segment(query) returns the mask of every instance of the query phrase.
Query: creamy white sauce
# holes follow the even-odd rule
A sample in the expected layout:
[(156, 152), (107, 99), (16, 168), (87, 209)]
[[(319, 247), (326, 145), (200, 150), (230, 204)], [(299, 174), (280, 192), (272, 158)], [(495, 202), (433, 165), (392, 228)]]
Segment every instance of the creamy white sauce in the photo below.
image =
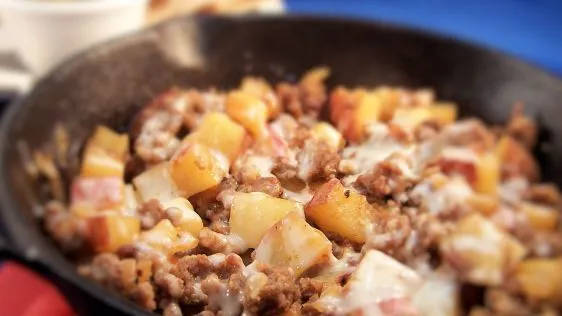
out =
[(502, 200), (508, 204), (513, 205), (517, 205), (521, 203), (523, 194), (529, 187), (529, 181), (522, 177), (516, 177), (518, 178), (513, 178), (506, 181), (501, 184), (499, 190), (499, 195)]
[(421, 277), (413, 270), (381, 252), (374, 250), (369, 250), (365, 255), (357, 268), (344, 288), (345, 296), (338, 308), (338, 314), (346, 314), (361, 311), (363, 315), (382, 315), (382, 312), (378, 306), (382, 302), (393, 299), (410, 298), (418, 289), (422, 283)]
[(441, 154), (444, 158), (457, 161), (470, 162), (475, 162), (477, 161), (477, 157), (475, 153), (471, 148), (463, 147), (454, 147), (450, 146), (443, 149)]
[(220, 170), (223, 177), (227, 175), (230, 168), (230, 164), (228, 159), (223, 153), (219, 151), (214, 149), (210, 149), (210, 152), (212, 156), (218, 164)]
[(353, 175), (348, 176), (343, 179), (344, 184), (354, 182), (359, 175), (369, 171), (378, 163), (386, 159), (390, 156), (397, 153), (401, 154), (405, 156), (410, 156), (414, 151), (414, 145), (405, 145), (390, 136), (387, 125), (380, 123), (375, 123), (368, 126), (368, 133), (369, 137), (367, 141), (361, 144), (347, 147), (343, 151), (339, 169), (344, 169)]
[(413, 297), (412, 303), (418, 311), (420, 316), (454, 316), (458, 315), (459, 308), (458, 293), (458, 287), (454, 276), (437, 271), (427, 276), (423, 284)]
[(473, 194), (473, 192), (469, 184), (461, 177), (454, 177), (441, 187), (436, 190), (432, 189), (432, 184), (424, 181), (415, 187), (412, 192), (412, 197), (421, 199), (422, 208), (424, 206), (429, 213), (438, 214), (458, 207), (462, 207), (466, 199)]
[(287, 189), (284, 189), (283, 196), (283, 198), (295, 201), (303, 204), (307, 204), (312, 199), (313, 195), (309, 190), (307, 187), (299, 192), (292, 191)]
[(263, 156), (250, 156), (248, 159), (248, 163), (252, 164), (256, 169), (257, 170), (260, 177), (270, 177), (274, 175), (271, 172), (274, 164), (273, 160), (271, 157)]

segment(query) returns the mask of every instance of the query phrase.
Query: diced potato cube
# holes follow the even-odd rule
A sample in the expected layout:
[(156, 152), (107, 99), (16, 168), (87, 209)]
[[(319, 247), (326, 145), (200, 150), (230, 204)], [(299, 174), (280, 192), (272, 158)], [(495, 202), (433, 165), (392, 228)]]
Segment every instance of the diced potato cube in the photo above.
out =
[(532, 181), (538, 180), (539, 176), (539, 168), (531, 152), (524, 148), (524, 146), (509, 136), (505, 135), (498, 141), (496, 148), (496, 154), (503, 167), (504, 170), (516, 175), (520, 174)]
[(364, 90), (360, 90), (362, 92), (358, 92), (359, 90), (355, 90), (353, 91), (343, 87), (336, 87), (330, 95), (329, 105), (330, 115), (330, 120), (335, 123), (339, 130), (342, 130), (338, 124), (342, 118), (348, 117), (348, 113), (353, 110), (356, 104), (358, 97), (359, 93), (364, 93)]
[(402, 98), (402, 92), (398, 89), (386, 87), (380, 87), (374, 90), (378, 95), (381, 101), (382, 105), (382, 109), (380, 119), (383, 121), (390, 121), (393, 117), (396, 109), (400, 103), (400, 99)]
[(351, 192), (344, 187), (338, 179), (333, 179), (322, 185), (315, 193), (312, 199), (307, 205), (305, 209), (305, 213), (322, 231), (335, 233), (354, 242), (365, 243), (367, 228), (370, 222), (370, 217), (371, 207), (365, 197), (355, 192)]
[(200, 231), (203, 227), (203, 223), (201, 218), (195, 211), (193, 207), (187, 199), (179, 197), (181, 198), (176, 198), (167, 201), (161, 202), (161, 206), (166, 212), (168, 216), (171, 220), (174, 226), (181, 232), (188, 232), (194, 236), (198, 236)]
[(303, 208), (300, 203), (273, 197), (261, 192), (253, 192), (251, 193), (237, 193), (234, 197), (231, 208), (230, 215), (230, 232), (241, 237), (249, 248), (253, 248), (257, 247), (263, 237), (272, 226), (291, 212), (295, 211), (303, 214)]
[(451, 103), (438, 103), (430, 106), (410, 108), (400, 108), (395, 110), (393, 122), (405, 127), (413, 128), (427, 121), (432, 121), (440, 125), (447, 125), (455, 122), (457, 115), (457, 106)]
[(559, 221), (559, 211), (549, 207), (527, 202), (521, 205), (521, 209), (527, 218), (532, 227), (538, 230), (543, 231), (555, 231)]
[(332, 149), (338, 150), (344, 147), (345, 142), (342, 136), (337, 129), (335, 129), (332, 125), (327, 123), (322, 122), (315, 125), (312, 130), (312, 135), (328, 144)]
[(124, 161), (128, 153), (129, 143), (129, 137), (127, 133), (121, 134), (117, 133), (109, 128), (101, 125), (99, 125), (96, 129), (93, 135), (90, 139), (88, 143), (88, 147), (93, 146), (99, 147), (105, 151), (112, 156), (120, 161)]
[(412, 129), (416, 127), (426, 121), (431, 120), (431, 112), (425, 107), (417, 107), (415, 108), (399, 108), (395, 110), (392, 122), (405, 128)]
[(300, 275), (305, 271), (313, 266), (325, 263), (333, 257), (332, 252), (332, 244), (322, 232), (314, 228), (307, 223), (303, 216), (296, 212), (290, 212), (287, 216), (278, 222), (268, 230), (255, 251), (255, 261), (268, 264), (275, 266), (283, 266), (292, 268), (296, 275)]
[(562, 258), (552, 259), (548, 259), (527, 259), (520, 263), (516, 272), (516, 278), (518, 281), (524, 294), (529, 298), (537, 300), (559, 300), (562, 294), (562, 275), (560, 272), (562, 269)]
[[(368, 250), (344, 288), (345, 297), (343, 303), (341, 304), (344, 309), (341, 313), (347, 315), (356, 313), (363, 315), (368, 311), (374, 309), (379, 309), (382, 315), (414, 315), (416, 311), (412, 304), (411, 299), (422, 284), (422, 279), (415, 271), (404, 265), (393, 258), (383, 253), (376, 250)], [(391, 313), (398, 310), (402, 311), (402, 313)], [(388, 291), (392, 291), (391, 295)]]
[(83, 207), (95, 210), (120, 209), (124, 201), (124, 185), (123, 180), (117, 177), (95, 178), (88, 178), (78, 177), (73, 180), (71, 191), (71, 207)]
[(111, 177), (113, 176), (123, 178), (125, 166), (124, 162), (116, 158), (101, 147), (90, 145), (86, 147), (82, 163), (81, 172), (81, 177)]
[(500, 167), (499, 162), (496, 156), (490, 153), (485, 153), (477, 159), (476, 179), (472, 186), (476, 192), (493, 195), (497, 195), (498, 188), (500, 181)]
[(133, 183), (138, 192), (139, 195), (142, 202), (146, 202), (152, 199), (156, 199), (160, 201), (165, 201), (180, 196), (180, 193), (170, 174), (169, 165), (166, 161), (157, 165), (145, 171), (133, 179)]
[(382, 104), (378, 95), (373, 92), (365, 92), (360, 97), (357, 105), (351, 114), (352, 118), (348, 126), (343, 131), (345, 137), (352, 142), (360, 142), (365, 138), (367, 125), (380, 120), (382, 109)]
[(130, 216), (123, 216), (115, 214), (103, 215), (87, 218), (88, 235), (88, 239), (93, 249), (97, 252), (114, 252), (121, 246), (132, 243), (140, 230), (140, 221), (138, 218)]
[(500, 285), (503, 281), (504, 273), (507, 269), (514, 267), (518, 264), (525, 254), (525, 248), (516, 240), (508, 234), (502, 231), (494, 224), (477, 213), (474, 213), (462, 219), (458, 222), (452, 234), (444, 237), (441, 241), (440, 246), (444, 258), (454, 267), (460, 270), (464, 279), (474, 284), (490, 286)]
[(339, 88), (332, 93), (330, 101), (331, 111), (331, 118), (334, 122), (338, 130), (341, 131), (344, 137), (351, 142), (356, 143), (362, 141), (366, 135), (366, 129), (367, 125), (380, 120), (382, 109), (382, 103), (377, 93), (368, 91), (361, 89), (350, 91), (343, 88)]
[(499, 199), (497, 197), (483, 194), (471, 194), (466, 198), (466, 202), (470, 208), (480, 213), (485, 216), (491, 215), (499, 209), (500, 205)]
[(310, 84), (314, 84), (325, 81), (330, 75), (331, 71), (329, 67), (316, 67), (309, 70), (305, 73), (302, 76), (299, 81), (299, 83), (305, 85)]
[(430, 118), (441, 125), (446, 125), (454, 123), (457, 120), (458, 110), (456, 105), (452, 103), (436, 103), (426, 108), (430, 113)]
[(235, 91), (227, 94), (226, 107), (226, 112), (231, 118), (239, 123), (247, 129), (250, 133), (256, 137), (259, 137), (263, 135), (267, 132), (266, 126), (268, 115), (268, 111), (267, 107), (263, 101), (251, 94), (240, 91)]
[(190, 144), (179, 150), (170, 162), (170, 174), (172, 179), (175, 183), (184, 197), (189, 197), (195, 194), (206, 190), (219, 184), (226, 175), (229, 169), (228, 159), (220, 153), (205, 146), (197, 144)]
[(274, 91), (267, 81), (262, 78), (250, 77), (245, 77), (242, 81), (240, 88), (241, 91), (251, 94), (261, 99), (266, 104), (268, 111), (268, 118), (272, 119), (277, 117), (281, 112), (281, 104)]
[(139, 239), (147, 243), (153, 247), (160, 249), (167, 249), (171, 247), (178, 239), (178, 232), (171, 222), (167, 218), (157, 223), (154, 227), (147, 231), (144, 231), (140, 234)]
[(188, 143), (197, 142), (210, 148), (220, 151), (227, 157), (231, 163), (236, 159), (240, 152), (244, 141), (245, 131), (243, 127), (233, 121), (226, 115), (222, 113), (214, 112), (206, 115), (203, 119), (196, 132), (190, 134), (184, 139), (184, 143)]

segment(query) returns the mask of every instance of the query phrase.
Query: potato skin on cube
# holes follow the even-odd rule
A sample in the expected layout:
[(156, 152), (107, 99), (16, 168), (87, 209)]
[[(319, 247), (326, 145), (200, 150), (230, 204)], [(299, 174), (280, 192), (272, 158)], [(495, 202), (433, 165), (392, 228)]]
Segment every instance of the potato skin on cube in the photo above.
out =
[(528, 202), (521, 203), (521, 209), (523, 213), (526, 217), (532, 227), (537, 230), (542, 231), (554, 232), (558, 224), (559, 218), (559, 211), (553, 208), (532, 203)]
[(365, 197), (355, 192), (351, 192), (344, 187), (338, 179), (332, 179), (323, 185), (317, 190), (312, 199), (307, 205), (305, 209), (305, 214), (309, 218), (323, 231), (334, 233), (352, 241), (359, 243), (364, 243), (366, 239), (366, 234), (367, 228), (370, 222), (370, 215), (372, 208)]
[(124, 204), (124, 184), (122, 179), (117, 177), (91, 178), (78, 177), (74, 179), (71, 188), (71, 207), (89, 208), (93, 210), (119, 209)]
[(261, 192), (253, 192), (251, 193), (237, 193), (233, 200), (230, 215), (230, 232), (239, 236), (245, 241), (247, 247), (254, 248), (258, 245), (262, 238), (266, 233), (268, 229), (291, 212), (299, 212), (301, 215), (303, 210), (302, 204), (288, 200), (273, 197)]
[(195, 194), (206, 190), (219, 184), (226, 175), (228, 171), (228, 161), (221, 153), (214, 151), (203, 145), (195, 143), (196, 144), (190, 144), (179, 150), (170, 162), (170, 173), (171, 177), (184, 197), (189, 197)]
[(94, 216), (87, 219), (88, 239), (93, 249), (97, 252), (114, 252), (121, 246), (132, 243), (140, 231), (140, 219), (132, 216), (124, 216), (116, 214), (104, 215)]

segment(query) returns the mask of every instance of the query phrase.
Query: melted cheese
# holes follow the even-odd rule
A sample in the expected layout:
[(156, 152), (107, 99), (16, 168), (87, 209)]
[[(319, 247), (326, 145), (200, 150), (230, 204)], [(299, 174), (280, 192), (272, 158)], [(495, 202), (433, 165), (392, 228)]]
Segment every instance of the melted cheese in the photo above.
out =
[(387, 158), (391, 155), (398, 152), (407, 153), (411, 151), (412, 147), (405, 146), (390, 136), (387, 125), (379, 123), (369, 125), (368, 129), (369, 139), (364, 143), (354, 146), (349, 146), (343, 150), (342, 157), (346, 160), (352, 160), (357, 169), (354, 173), (363, 173), (369, 171), (377, 163)]
[(263, 156), (249, 156), (248, 159), (247, 163), (253, 165), (257, 171), (260, 177), (272, 177), (273, 175), (271, 172), (274, 164), (273, 160), (271, 157)]
[(443, 213), (463, 205), (466, 198), (473, 194), (473, 192), (469, 184), (462, 178), (458, 177), (446, 182), (443, 186), (435, 190), (430, 182), (423, 182), (416, 186), (412, 192), (412, 196), (421, 200), (421, 204), (430, 213), (436, 214)]
[(381, 252), (374, 250), (369, 250), (362, 259), (357, 269), (354, 273), (344, 289), (346, 293), (341, 304), (338, 309), (338, 314), (345, 314), (362, 311), (362, 315), (383, 315), (378, 305), (382, 302), (396, 299), (409, 298), (418, 290), (422, 283), (421, 277), (413, 270)]
[(419, 312), (420, 316), (457, 316), (459, 312), (458, 288), (457, 283), (454, 277), (445, 273), (435, 272), (426, 278), (423, 284), (414, 296), (412, 302)]

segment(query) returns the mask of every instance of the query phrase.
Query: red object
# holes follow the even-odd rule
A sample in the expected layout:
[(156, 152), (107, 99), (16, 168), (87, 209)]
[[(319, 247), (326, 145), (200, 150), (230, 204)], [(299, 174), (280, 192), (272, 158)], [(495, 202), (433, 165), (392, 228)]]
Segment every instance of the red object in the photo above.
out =
[(21, 316), (74, 316), (74, 313), (58, 290), (39, 275), (17, 264), (9, 262), (5, 262), (0, 268), (0, 315)]

